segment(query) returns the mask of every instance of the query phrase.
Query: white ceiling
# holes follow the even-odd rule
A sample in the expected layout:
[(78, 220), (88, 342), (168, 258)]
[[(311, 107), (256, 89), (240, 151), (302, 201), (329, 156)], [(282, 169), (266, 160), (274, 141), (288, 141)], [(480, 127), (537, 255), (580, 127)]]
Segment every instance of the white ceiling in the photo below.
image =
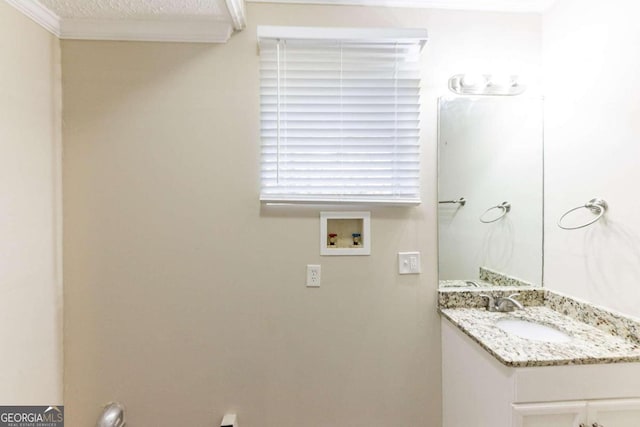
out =
[(10, 4), (61, 38), (66, 39), (119, 40), (186, 42), (226, 42), (234, 31), (243, 29), (245, 25), (244, 0), (5, 0)]
[(351, 5), (374, 6), (399, 7), (428, 8), (462, 10), (517, 12), (540, 13), (545, 11), (551, 7), (556, 0), (246, 0), (247, 2), (262, 3), (281, 3), (314, 4)]
[[(4, 0), (59, 37), (65, 39), (120, 40), (187, 42), (226, 42), (234, 31), (243, 29), (246, 21), (244, 0)], [(556, 0), (245, 0), (249, 2), (378, 6), (521, 12), (545, 12)]]
[(203, 17), (208, 18), (229, 19), (224, 0), (103, 0), (98, 1), (78, 0), (36, 0), (62, 18), (121, 19), (151, 19), (161, 17), (165, 18), (180, 17)]

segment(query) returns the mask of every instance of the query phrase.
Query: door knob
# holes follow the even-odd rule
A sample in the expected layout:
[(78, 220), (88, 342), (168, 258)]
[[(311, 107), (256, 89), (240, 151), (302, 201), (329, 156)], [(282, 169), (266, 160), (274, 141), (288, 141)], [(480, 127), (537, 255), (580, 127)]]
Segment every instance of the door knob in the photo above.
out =
[(596, 422), (592, 424), (592, 427), (604, 427), (604, 426), (600, 424), (597, 422)]

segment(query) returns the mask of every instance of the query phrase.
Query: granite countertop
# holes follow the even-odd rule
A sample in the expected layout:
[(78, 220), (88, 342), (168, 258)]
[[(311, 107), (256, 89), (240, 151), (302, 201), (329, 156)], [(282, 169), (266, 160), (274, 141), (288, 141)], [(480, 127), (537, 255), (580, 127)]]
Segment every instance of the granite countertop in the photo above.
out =
[(478, 278), (466, 279), (447, 279), (439, 280), (439, 288), (468, 288), (470, 289), (492, 287), (536, 287), (533, 283), (511, 276), (490, 269), (486, 267), (480, 267), (479, 270)]
[[(478, 288), (484, 288), (494, 286), (492, 283), (487, 282), (477, 279), (473, 280), (439, 280), (439, 288), (467, 288), (471, 289)], [(473, 282), (479, 286), (474, 286), (469, 284), (469, 282)]]
[[(528, 291), (518, 299), (524, 303), (525, 309), (507, 313), (491, 312), (482, 307), (486, 304), (480, 296), (486, 289), (475, 291), (452, 290), (440, 290), (439, 310), (442, 315), (506, 366), (523, 367), (635, 362), (640, 362), (640, 322), (634, 319), (558, 294), (540, 289)], [(550, 342), (525, 339), (506, 332), (495, 326), (495, 322), (505, 318), (513, 318), (531, 321), (554, 327), (568, 334), (572, 338), (566, 342)], [(507, 294), (506, 290), (491, 293), (495, 295)]]

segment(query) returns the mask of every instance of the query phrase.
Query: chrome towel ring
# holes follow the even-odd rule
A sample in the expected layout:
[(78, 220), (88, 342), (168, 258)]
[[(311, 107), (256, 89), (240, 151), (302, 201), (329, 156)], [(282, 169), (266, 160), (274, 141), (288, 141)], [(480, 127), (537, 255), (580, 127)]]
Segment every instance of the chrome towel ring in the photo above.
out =
[[(594, 223), (600, 219), (606, 212), (608, 208), (607, 202), (603, 199), (597, 198), (593, 198), (588, 202), (584, 205), (573, 208), (568, 211), (561, 216), (557, 223), (560, 228), (567, 230), (573, 230), (583, 228), (588, 226)], [(584, 208), (591, 210), (592, 213), (596, 215), (594, 219), (584, 224), (578, 226), (570, 227), (562, 225), (562, 221), (566, 216), (572, 212)]]
[[(497, 221), (503, 218), (511, 209), (511, 204), (506, 201), (498, 205), (488, 208), (479, 218), (482, 223), (492, 223)], [(495, 209), (499, 209), (502, 211), (498, 217), (488, 220), (484, 219), (486, 214)]]

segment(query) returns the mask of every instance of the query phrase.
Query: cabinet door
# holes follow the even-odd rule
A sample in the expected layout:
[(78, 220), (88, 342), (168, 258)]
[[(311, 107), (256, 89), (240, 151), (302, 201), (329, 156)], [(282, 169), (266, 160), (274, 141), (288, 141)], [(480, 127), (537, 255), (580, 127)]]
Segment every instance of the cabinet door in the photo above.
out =
[(519, 404), (513, 404), (513, 418), (512, 427), (582, 427), (586, 421), (587, 409), (586, 402), (563, 402), (561, 403)]
[(640, 399), (618, 399), (614, 400), (592, 401), (588, 403), (588, 426), (615, 427), (636, 427), (640, 426)]

